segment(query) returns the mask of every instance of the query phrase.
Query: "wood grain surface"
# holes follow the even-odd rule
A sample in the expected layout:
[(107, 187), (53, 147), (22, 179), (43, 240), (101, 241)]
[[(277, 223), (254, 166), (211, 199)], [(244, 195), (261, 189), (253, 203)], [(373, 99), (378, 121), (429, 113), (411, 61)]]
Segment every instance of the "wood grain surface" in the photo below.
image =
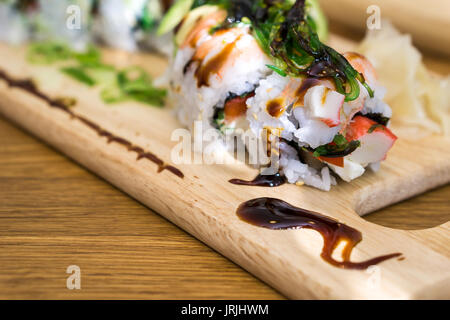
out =
[[(0, 118), (0, 299), (210, 299), (276, 299), (283, 298), (278, 293), (239, 267), (163, 218), (38, 140)], [(66, 285), (66, 268), (70, 265), (77, 265), (81, 268), (82, 290), (67, 290)]]

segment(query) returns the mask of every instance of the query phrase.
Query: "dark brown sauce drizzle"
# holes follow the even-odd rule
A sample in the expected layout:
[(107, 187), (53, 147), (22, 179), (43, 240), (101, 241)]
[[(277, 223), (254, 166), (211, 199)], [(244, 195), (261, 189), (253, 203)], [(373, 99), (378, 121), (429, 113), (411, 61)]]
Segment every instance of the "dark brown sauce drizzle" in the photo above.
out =
[(284, 113), (285, 109), (284, 102), (282, 98), (276, 98), (267, 102), (266, 107), (267, 113), (273, 117), (278, 118)]
[(282, 185), (286, 183), (286, 179), (279, 173), (274, 174), (276, 175), (264, 175), (260, 174), (253, 179), (252, 181), (248, 181), (239, 179), (232, 179), (228, 181), (231, 183), (237, 185), (253, 186), (268, 187), (277, 187)]
[(218, 73), (225, 63), (233, 50), (235, 46), (236, 41), (231, 43), (227, 44), (224, 48), (220, 53), (213, 57), (204, 65), (199, 66), (195, 73), (197, 80), (198, 87), (205, 86), (209, 86), (209, 79), (212, 74)]
[(178, 169), (170, 165), (165, 164), (164, 161), (159, 158), (153, 153), (147, 152), (140, 147), (134, 145), (126, 139), (115, 135), (99, 126), (99, 125), (84, 117), (73, 112), (64, 100), (65, 99), (52, 99), (38, 89), (32, 80), (28, 79), (20, 80), (13, 79), (4, 72), (5, 71), (0, 70), (0, 79), (3, 79), (10, 87), (14, 87), (22, 89), (39, 98), (48, 103), (49, 106), (56, 108), (70, 115), (72, 119), (77, 119), (85, 125), (95, 131), (101, 137), (106, 137), (108, 143), (114, 142), (124, 146), (130, 151), (137, 153), (137, 160), (146, 159), (154, 163), (158, 166), (158, 173), (166, 170), (179, 177), (180, 178), (184, 178), (184, 174)]
[[(357, 230), (321, 214), (293, 206), (286, 202), (278, 199), (270, 198), (258, 198), (242, 203), (237, 210), (237, 215), (244, 221), (253, 225), (274, 230), (299, 229), (305, 228), (312, 229), (320, 233), (324, 240), (324, 245), (320, 256), (327, 262), (339, 268), (363, 270), (368, 268), (369, 266), (378, 264), (386, 260), (401, 256), (401, 252), (377, 257), (363, 262), (353, 262), (349, 260), (353, 249), (362, 239), (362, 234)], [(332, 256), (333, 252), (342, 241), (346, 242), (345, 246), (342, 253), (342, 261), (335, 260)]]
[(199, 88), (203, 86), (209, 86), (209, 79), (212, 74), (218, 74), (219, 72), (227, 61), (235, 46), (237, 41), (242, 37), (240, 35), (237, 39), (232, 42), (227, 44), (217, 55), (211, 58), (203, 66), (203, 60), (198, 60), (192, 59), (184, 66), (183, 73), (185, 74), (189, 68), (194, 62), (198, 62), (198, 66), (195, 72), (195, 76), (197, 80), (197, 85)]
[(301, 84), (299, 88), (298, 88), (296, 92), (297, 102), (296, 104), (300, 105), (304, 105), (304, 98), (308, 90), (313, 87), (320, 84), (320, 80), (316, 78), (306, 78)]

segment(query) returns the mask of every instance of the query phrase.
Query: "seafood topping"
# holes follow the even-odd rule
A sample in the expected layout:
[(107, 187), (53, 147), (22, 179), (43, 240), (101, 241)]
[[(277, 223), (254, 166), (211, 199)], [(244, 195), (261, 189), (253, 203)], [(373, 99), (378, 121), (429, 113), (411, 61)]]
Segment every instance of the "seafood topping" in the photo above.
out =
[(225, 103), (224, 110), (225, 122), (230, 123), (241, 117), (246, 115), (247, 109), (247, 103), (246, 105), (247, 100), (255, 95), (253, 91), (252, 93), (244, 94), (240, 96), (231, 95)]
[(346, 139), (351, 141), (358, 140), (360, 141), (361, 147), (355, 150), (348, 158), (353, 161), (358, 163), (365, 164), (377, 162), (384, 160), (386, 157), (387, 153), (392, 147), (397, 138), (388, 128), (370, 119), (363, 116), (356, 116), (351, 123), (350, 123), (346, 133)]
[(330, 127), (334, 127), (340, 125), (340, 113), (345, 100), (345, 96), (324, 86), (315, 86), (309, 89), (305, 97), (306, 102), (305, 103), (311, 107), (311, 116), (318, 118)]

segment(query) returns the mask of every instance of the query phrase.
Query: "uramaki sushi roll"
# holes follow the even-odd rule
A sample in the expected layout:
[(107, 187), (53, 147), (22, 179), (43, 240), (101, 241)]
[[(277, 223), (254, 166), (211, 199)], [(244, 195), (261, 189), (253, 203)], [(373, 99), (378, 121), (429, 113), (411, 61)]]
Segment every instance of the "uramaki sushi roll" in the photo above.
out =
[(24, 43), (30, 39), (31, 35), (31, 25), (30, 23), (36, 13), (37, 5), (37, 0), (0, 0), (0, 42), (10, 43), (15, 45)]
[(86, 49), (91, 40), (90, 32), (91, 20), (91, 9), (93, 8), (94, 0), (0, 0), (0, 41), (12, 44), (20, 44), (27, 41), (48, 42), (52, 42), (69, 46), (78, 51), (82, 51)]
[(93, 31), (94, 37), (104, 44), (116, 48), (128, 51), (136, 51), (142, 49), (149, 49), (156, 50), (162, 53), (169, 54), (172, 50), (171, 34), (163, 37), (156, 37), (156, 31), (163, 16), (172, 3), (172, 0), (103, 0), (95, 2), (94, 11), (94, 22)]
[(78, 51), (84, 51), (90, 45), (96, 42), (111, 47), (129, 51), (152, 49), (168, 55), (172, 50), (171, 34), (158, 38), (156, 31), (164, 14), (172, 3), (172, 0), (39, 0), (0, 0), (0, 41), (16, 44), (30, 40), (40, 42), (52, 42), (69, 46)]
[[(375, 69), (366, 58), (356, 53), (340, 54), (320, 41), (318, 34), (323, 34), (322, 16), (315, 1), (263, 1), (233, 0), (214, 5), (218, 1), (203, 1), (207, 5), (196, 6), (196, 1), (176, 29), (175, 41), (177, 48), (170, 67), (171, 102), (175, 105), (180, 121), (193, 130), (195, 121), (201, 121), (203, 131), (214, 128), (223, 133), (239, 129), (249, 129), (258, 136), (267, 128), (279, 136), (279, 159), (280, 171), (290, 183), (305, 184), (325, 190), (337, 182), (329, 169), (346, 181), (350, 181), (362, 175), (369, 165), (376, 170), (396, 140), (396, 136), (387, 128), (391, 115), (391, 108), (382, 100), (386, 90), (378, 84)], [(181, 1), (174, 8), (175, 12), (180, 5)]]

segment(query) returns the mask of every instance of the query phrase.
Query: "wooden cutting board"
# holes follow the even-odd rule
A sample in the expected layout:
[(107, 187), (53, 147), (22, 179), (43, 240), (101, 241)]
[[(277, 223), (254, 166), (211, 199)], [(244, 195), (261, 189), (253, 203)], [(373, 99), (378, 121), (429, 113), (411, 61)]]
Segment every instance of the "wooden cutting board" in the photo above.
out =
[[(117, 141), (109, 143), (87, 124), (94, 122), (108, 132), (158, 156), (165, 164), (170, 165), (171, 148), (177, 143), (170, 140), (172, 131), (180, 126), (169, 110), (163, 110), (132, 103), (124, 103), (117, 106), (106, 105), (101, 102), (97, 89), (91, 89), (76, 83), (48, 67), (30, 66), (24, 62), (25, 49), (0, 45), (0, 69), (16, 79), (33, 78), (41, 91), (53, 98), (62, 97), (75, 97), (79, 103), (72, 109), (72, 116), (19, 88), (10, 88), (0, 79), (0, 111), (9, 118), (148, 206), (291, 298), (450, 298), (450, 223), (423, 231), (399, 231), (371, 224), (358, 216), (388, 205), (450, 181), (450, 153), (446, 147), (449, 142), (448, 138), (433, 136), (417, 141), (399, 140), (378, 174), (370, 173), (350, 184), (341, 183), (327, 193), (312, 188), (287, 185), (276, 188), (256, 188), (231, 185), (227, 181), (232, 178), (253, 178), (256, 172), (242, 164), (223, 166), (177, 165), (184, 178), (177, 176), (175, 171), (165, 170), (158, 174), (158, 166), (145, 159), (136, 161), (136, 154)], [(323, 240), (319, 234), (311, 230), (296, 230), (276, 231), (255, 227), (240, 220), (236, 215), (236, 209), (242, 202), (259, 197), (275, 197), (300, 207), (319, 212), (336, 219), (362, 232), (363, 240), (352, 253), (352, 261), (362, 261), (379, 255), (399, 252), (403, 253), (404, 260), (391, 259), (380, 264), (376, 270), (377, 282), (374, 286), (373, 272), (339, 269), (323, 261), (320, 256)], [(157, 57), (146, 57), (143, 64), (155, 75), (160, 74), (165, 66), (164, 60)], [(108, 57), (120, 64), (134, 63), (139, 56), (117, 55)]]

